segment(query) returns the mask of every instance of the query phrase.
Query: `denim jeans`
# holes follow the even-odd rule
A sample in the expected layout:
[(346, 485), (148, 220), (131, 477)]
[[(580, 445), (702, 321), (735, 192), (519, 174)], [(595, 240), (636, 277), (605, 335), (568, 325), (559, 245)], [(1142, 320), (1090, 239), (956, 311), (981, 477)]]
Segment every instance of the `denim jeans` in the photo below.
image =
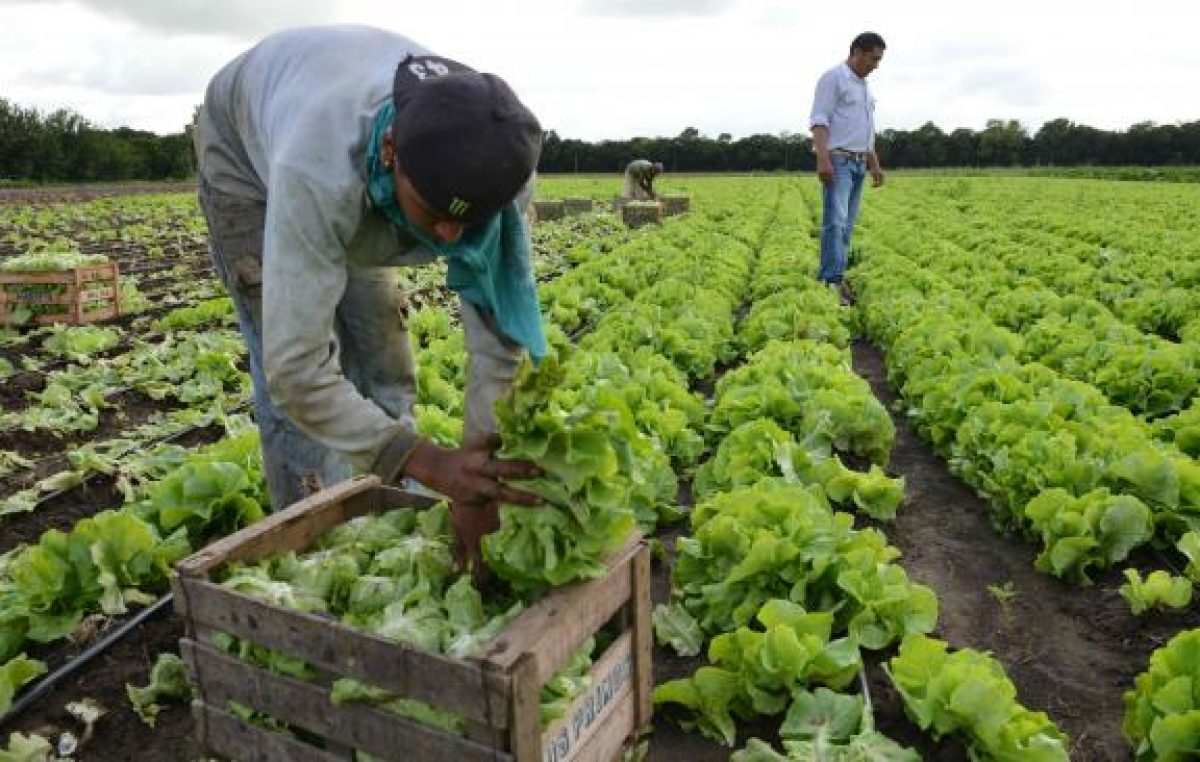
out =
[[(266, 204), (217, 192), (200, 178), (199, 199), (209, 228), (209, 247), (215, 270), (229, 291), (248, 350), (257, 423), (260, 431), (264, 470), (275, 511), (352, 475), (348, 462), (298, 429), (272, 401), (264, 379), (262, 349), (262, 255)], [(412, 409), (416, 389), (413, 362), (401, 309), (403, 300), (392, 268), (351, 268), (345, 292), (338, 306), (331, 345), (336, 346), (343, 373), (361, 393), (394, 418), (413, 426)]]
[(833, 170), (833, 181), (823, 187), (823, 219), (820, 243), (820, 268), (818, 276), (822, 282), (835, 284), (841, 283), (846, 267), (852, 232), (859, 209), (866, 170), (865, 160), (835, 153), (831, 155)]

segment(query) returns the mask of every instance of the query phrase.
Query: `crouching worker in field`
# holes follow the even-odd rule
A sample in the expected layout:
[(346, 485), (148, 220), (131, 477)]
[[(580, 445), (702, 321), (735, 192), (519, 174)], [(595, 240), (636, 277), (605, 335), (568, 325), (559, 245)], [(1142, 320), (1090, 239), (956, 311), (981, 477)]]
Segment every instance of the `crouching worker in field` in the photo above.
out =
[[(478, 559), (479, 539), (498, 525), (498, 503), (535, 505), (538, 499), (505, 483), (537, 474), (532, 463), (496, 460), (492, 406), (513, 379), (523, 351), (539, 358), (547, 352), (530, 260), (529, 229), (523, 218), (542, 141), (539, 123), (503, 80), (433, 54), (404, 37), (365, 26), (299, 28), (270, 36), (226, 65), (209, 84), (195, 129), (200, 202), (207, 221), (214, 267), (231, 293), (249, 352), (265, 469), (273, 504), (278, 509), (359, 472), (376, 473), (388, 484), (411, 478), (450, 499), (458, 543)], [(449, 262), (448, 285), (457, 292), (469, 356), (464, 446), (444, 449), (416, 434), (412, 409), (416, 391), (413, 361), (394, 267), (428, 264), (440, 256)]]
[(653, 162), (643, 159), (631, 161), (625, 171), (622, 197), (627, 200), (655, 200), (657, 196), (653, 188), (654, 179), (663, 172), (663, 164), (659, 162)]

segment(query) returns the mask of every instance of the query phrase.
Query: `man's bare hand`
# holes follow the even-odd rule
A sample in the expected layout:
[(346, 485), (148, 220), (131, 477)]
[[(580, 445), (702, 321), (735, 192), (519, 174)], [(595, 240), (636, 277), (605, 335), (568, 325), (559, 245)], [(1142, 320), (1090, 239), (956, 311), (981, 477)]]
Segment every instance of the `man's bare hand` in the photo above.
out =
[(833, 182), (834, 172), (832, 162), (828, 155), (819, 155), (817, 161), (817, 174), (822, 184), (828, 186)]
[(488, 502), (475, 505), (456, 503), (451, 504), (451, 523), (455, 538), (454, 557), (461, 570), (470, 568), (475, 584), (481, 588), (489, 581), (490, 575), (488, 567), (483, 563), (481, 543), (484, 536), (497, 530), (500, 524), (498, 503)]
[(468, 436), (462, 446), (456, 449), (443, 448), (426, 441), (421, 442), (413, 452), (403, 472), (449, 499), (451, 506), (451, 523), (455, 537), (455, 557), (461, 568), (470, 568), (476, 584), (482, 586), (488, 581), (488, 571), (482, 560), (481, 539), (499, 528), (499, 505), (503, 503), (525, 506), (537, 506), (543, 501), (538, 496), (509, 486), (506, 481), (535, 478), (543, 473), (533, 462), (496, 459), (494, 452), (500, 444), (499, 435)]
[(499, 435), (480, 435), (468, 436), (462, 446), (455, 449), (444, 448), (423, 440), (413, 452), (404, 470), (405, 475), (414, 478), (422, 484), (444, 496), (453, 504), (477, 505), (489, 502), (531, 506), (541, 504), (539, 496), (510, 487), (507, 481), (535, 478), (542, 472), (533, 462), (496, 459), (494, 452), (500, 444)]
[(885, 180), (885, 176), (883, 170), (878, 167), (873, 167), (870, 171), (872, 179), (872, 187), (879, 187), (883, 185)]

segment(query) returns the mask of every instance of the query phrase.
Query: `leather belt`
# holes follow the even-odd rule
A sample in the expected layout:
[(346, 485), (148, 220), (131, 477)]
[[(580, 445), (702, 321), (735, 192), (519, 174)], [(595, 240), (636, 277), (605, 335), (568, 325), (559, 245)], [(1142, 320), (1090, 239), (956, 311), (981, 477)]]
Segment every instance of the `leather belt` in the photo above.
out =
[(865, 161), (868, 155), (868, 152), (858, 152), (840, 148), (833, 148), (829, 152), (851, 157), (857, 160)]

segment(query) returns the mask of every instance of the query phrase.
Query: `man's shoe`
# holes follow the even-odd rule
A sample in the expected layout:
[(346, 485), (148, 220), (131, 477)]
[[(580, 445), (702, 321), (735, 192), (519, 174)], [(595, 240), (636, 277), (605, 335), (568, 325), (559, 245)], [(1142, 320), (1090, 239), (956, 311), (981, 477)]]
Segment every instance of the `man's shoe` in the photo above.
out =
[(848, 285), (844, 281), (838, 285), (841, 306), (853, 306), (855, 303), (855, 299), (853, 294)]

